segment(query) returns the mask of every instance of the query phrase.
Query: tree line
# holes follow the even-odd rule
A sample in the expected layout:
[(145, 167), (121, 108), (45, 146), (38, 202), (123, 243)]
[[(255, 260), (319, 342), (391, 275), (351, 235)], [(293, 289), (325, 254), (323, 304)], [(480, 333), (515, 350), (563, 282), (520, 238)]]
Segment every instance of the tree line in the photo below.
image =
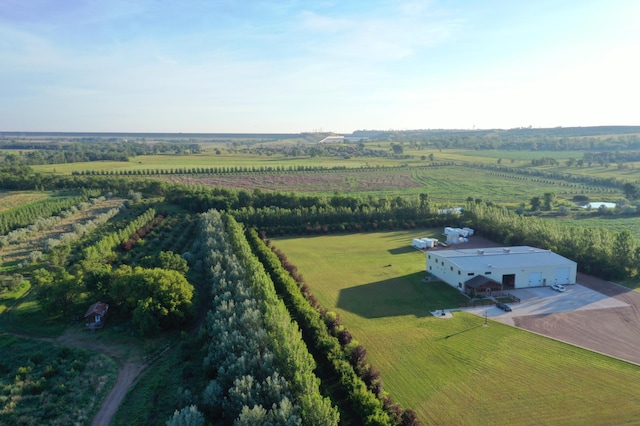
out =
[(202, 215), (200, 234), (211, 291), (211, 305), (199, 337), (205, 349), (203, 372), (209, 379), (198, 403), (177, 412), (168, 424), (185, 424), (185, 418), (205, 418), (212, 423), (243, 425), (262, 424), (295, 425), (337, 425), (340, 417), (329, 399), (320, 395), (318, 378), (314, 374), (315, 363), (302, 340), (300, 331), (276, 293), (262, 266), (251, 252), (239, 224), (230, 216), (213, 211)]
[(284, 255), (255, 231), (251, 228), (246, 234), (252, 249), (271, 277), (278, 293), (283, 299), (291, 315), (301, 327), (306, 343), (318, 363), (319, 371), (325, 381), (332, 384), (334, 390), (332, 399), (336, 401), (344, 414), (355, 423), (361, 423), (367, 425), (392, 425), (415, 426), (420, 425), (412, 409), (402, 410), (383, 389), (380, 373), (367, 361), (365, 348), (356, 341), (334, 312), (328, 311), (319, 304), (295, 266), (289, 263)]
[(85, 142), (81, 141), (67, 142), (41, 141), (28, 141), (6, 140), (0, 139), (0, 149), (10, 150), (12, 151), (4, 154), (3, 166), (21, 166), (83, 162), (106, 161), (120, 161), (127, 162), (132, 157), (144, 155), (171, 154), (193, 154), (201, 152), (201, 146), (196, 143), (173, 143), (161, 142), (150, 144), (131, 141), (118, 141), (114, 140), (98, 142)]
[(353, 132), (353, 136), (360, 136), (365, 140), (371, 141), (390, 142), (406, 141), (415, 147), (444, 149), (451, 148), (459, 148), (481, 150), (521, 150), (536, 151), (541, 150), (548, 151), (587, 150), (640, 150), (640, 126), (598, 126), (593, 127), (552, 128), (544, 129), (530, 128), (471, 130), (439, 130), (377, 131), (371, 130)]

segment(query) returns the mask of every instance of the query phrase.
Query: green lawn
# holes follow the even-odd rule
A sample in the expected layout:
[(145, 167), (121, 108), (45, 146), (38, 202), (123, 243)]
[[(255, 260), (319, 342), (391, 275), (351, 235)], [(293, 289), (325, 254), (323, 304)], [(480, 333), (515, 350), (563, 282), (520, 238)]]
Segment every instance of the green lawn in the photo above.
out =
[(463, 425), (486, 424), (621, 424), (639, 416), (640, 368), (636, 366), (491, 321), (488, 327), (482, 327), (485, 319), (457, 311), (452, 319), (442, 319), (430, 316), (430, 310), (457, 306), (459, 295), (443, 283), (423, 283), (425, 255), (408, 247), (413, 237), (438, 236), (440, 229), (431, 231), (406, 231), (299, 238), (278, 238), (273, 241), (298, 268), (323, 306), (339, 313), (343, 322), (367, 349), (370, 362), (381, 370), (385, 388), (398, 403), (414, 409), (425, 424), (450, 424)]

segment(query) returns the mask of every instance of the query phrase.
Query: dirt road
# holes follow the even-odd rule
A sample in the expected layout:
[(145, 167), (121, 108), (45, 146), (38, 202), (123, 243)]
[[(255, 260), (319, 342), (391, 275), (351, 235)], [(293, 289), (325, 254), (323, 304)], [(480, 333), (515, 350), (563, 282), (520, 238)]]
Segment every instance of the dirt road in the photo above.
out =
[(101, 339), (101, 334), (88, 332), (78, 328), (69, 328), (64, 334), (54, 340), (54, 342), (63, 345), (83, 348), (93, 350), (102, 353), (115, 359), (119, 366), (118, 376), (114, 386), (102, 403), (92, 422), (92, 426), (108, 426), (129, 389), (136, 379), (146, 367), (143, 354), (132, 345), (120, 345), (112, 343), (107, 344)]
[(92, 426), (108, 426), (117, 411), (129, 388), (144, 369), (144, 365), (140, 363), (128, 362), (119, 369), (117, 381), (112, 389), (104, 400), (99, 410), (96, 414), (92, 422)]

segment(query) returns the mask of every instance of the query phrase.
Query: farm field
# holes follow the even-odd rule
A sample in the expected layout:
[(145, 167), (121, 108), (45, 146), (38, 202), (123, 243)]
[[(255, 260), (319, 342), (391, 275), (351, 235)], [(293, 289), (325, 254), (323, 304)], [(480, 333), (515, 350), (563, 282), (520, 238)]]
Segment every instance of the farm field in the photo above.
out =
[[(270, 168), (271, 173), (198, 174), (174, 174), (149, 177), (181, 183), (242, 189), (259, 189), (269, 191), (291, 191), (329, 194), (336, 191), (362, 195), (386, 196), (411, 195), (427, 192), (434, 201), (459, 202), (470, 196), (513, 206), (528, 202), (531, 198), (549, 192), (555, 193), (559, 200), (570, 199), (576, 194), (614, 201), (624, 196), (620, 190), (488, 169), (479, 169), (476, 165), (496, 166), (499, 159), (502, 166), (545, 172), (602, 178), (615, 178), (637, 183), (640, 175), (632, 162), (620, 170), (617, 166), (567, 167), (564, 160), (582, 158), (583, 151), (536, 151), (433, 149), (407, 149), (403, 158), (316, 156), (290, 156), (280, 153), (269, 155), (235, 152), (226, 147), (205, 146), (203, 153), (183, 155), (147, 155), (132, 157), (129, 162), (115, 161), (102, 161), (40, 165), (30, 166), (37, 172), (64, 175), (94, 171), (109, 173), (142, 173), (160, 171), (166, 172), (217, 167)], [(289, 169), (299, 167), (347, 167), (346, 171), (290, 173)], [(531, 159), (555, 158), (562, 164), (531, 167)], [(389, 143), (370, 143), (373, 149), (389, 150)], [(453, 162), (457, 165), (441, 166), (441, 162)], [(365, 168), (386, 167), (379, 170), (360, 170)], [(286, 173), (275, 173), (276, 168), (284, 169)], [(425, 158), (433, 154), (434, 162)]]
[[(366, 142), (368, 157), (335, 154), (340, 147), (319, 145), (332, 156), (286, 155), (269, 142), (243, 146), (242, 142), (222, 141), (218, 144), (203, 144), (202, 154), (168, 154), (131, 157), (130, 161), (104, 161), (28, 166), (45, 175), (26, 177), (21, 187), (9, 171), (4, 182), (11, 188), (90, 188), (129, 197), (132, 205), (94, 232), (82, 233), (86, 223), (110, 206), (87, 201), (93, 208), (70, 214), (50, 213), (57, 224), (50, 228), (32, 227), (23, 241), (0, 244), (0, 270), (6, 289), (0, 295), (0, 332), (78, 346), (108, 355), (120, 365), (142, 370), (143, 357), (157, 360), (132, 387), (114, 423), (162, 423), (175, 408), (200, 399), (194, 395), (206, 385), (200, 382), (198, 348), (190, 339), (191, 323), (179, 337), (174, 331), (152, 339), (132, 335), (132, 319), (114, 303), (107, 327), (96, 334), (84, 333), (82, 316), (90, 299), (101, 298), (102, 278), (125, 266), (149, 266), (165, 250), (189, 260), (191, 282), (199, 292), (206, 290), (200, 267), (198, 214), (211, 206), (279, 206), (298, 196), (313, 195), (304, 201), (328, 207), (326, 211), (288, 229), (267, 229), (269, 233), (333, 232), (352, 228), (350, 211), (338, 220), (326, 213), (339, 210), (333, 205), (359, 198), (356, 209), (366, 212), (374, 208), (386, 212), (375, 224), (385, 229), (415, 226), (415, 221), (395, 222), (394, 206), (427, 200), (436, 221), (435, 209), (464, 206), (496, 204), (529, 215), (533, 197), (555, 196), (553, 209), (534, 212), (542, 218), (557, 221), (570, 230), (574, 227), (631, 231), (636, 240), (640, 219), (636, 214), (585, 214), (577, 205), (575, 196), (614, 203), (624, 196), (620, 182), (605, 182), (609, 177), (639, 183), (635, 164), (566, 168), (566, 160), (582, 158), (583, 151), (524, 151), (418, 148), (419, 143), (401, 142), (405, 153), (394, 158), (375, 155), (392, 153), (396, 142)], [(484, 319), (457, 310), (450, 320), (430, 316), (433, 310), (460, 306), (462, 295), (442, 283), (424, 281), (424, 254), (409, 247), (413, 237), (441, 237), (442, 228), (359, 234), (274, 238), (275, 244), (299, 270), (323, 306), (338, 313), (350, 332), (368, 350), (368, 360), (381, 371), (385, 390), (403, 407), (416, 410), (424, 424), (488, 424), (507, 422), (518, 424), (617, 424), (640, 416), (637, 400), (639, 368), (497, 323), (483, 328)], [(66, 268), (82, 286), (68, 312), (46, 313), (45, 283), (31, 279), (35, 270), (55, 264), (43, 247), (66, 233), (86, 236), (71, 241)], [(0, 192), (0, 215), (13, 207), (37, 205), (32, 221), (40, 220), (43, 205), (52, 205), (54, 192)], [(92, 262), (82, 261), (86, 248), (92, 248), (152, 208), (164, 218), (147, 233), (147, 227), (127, 230), (130, 239), (98, 250), (90, 250)], [(562, 164), (532, 167), (531, 161), (545, 157), (556, 159)], [(307, 141), (291, 140), (277, 145), (304, 148), (315, 146)], [(242, 189), (248, 192), (208, 191), (213, 187)], [(266, 219), (281, 213), (274, 207), (264, 209)], [(568, 173), (598, 178), (564, 180)], [(623, 283), (633, 289), (639, 286), (635, 275)], [(638, 208), (637, 197), (631, 197), (628, 209)], [(104, 347), (116, 348), (121, 354), (105, 353)], [(217, 168), (217, 173), (201, 173), (205, 168)], [(323, 218), (336, 222), (321, 228)], [(118, 390), (123, 397), (130, 383)], [(18, 232), (33, 224), (21, 223)], [(285, 193), (271, 197), (271, 190)]]
[(72, 233), (78, 227), (85, 224), (97, 216), (121, 205), (123, 201), (122, 199), (112, 198), (95, 202), (95, 203), (85, 210), (79, 211), (64, 218), (49, 229), (44, 229), (36, 231), (30, 232), (28, 237), (19, 242), (9, 244), (4, 247), (0, 247), (0, 255), (6, 265), (13, 265), (28, 258), (31, 253), (44, 251), (47, 240), (52, 239), (59, 239), (65, 233)]
[(439, 319), (428, 314), (431, 310), (455, 307), (457, 293), (443, 283), (424, 283), (424, 255), (409, 247), (412, 237), (437, 236), (441, 230), (405, 231), (299, 238), (275, 238), (274, 243), (298, 269), (323, 307), (338, 312), (343, 323), (367, 349), (370, 362), (381, 371), (385, 388), (401, 405), (414, 409), (425, 424), (619, 424), (640, 415), (636, 400), (640, 386), (635, 383), (640, 376), (639, 367), (494, 322), (483, 328), (484, 319), (457, 311), (452, 319)]
[[(84, 162), (60, 164), (37, 165), (33, 166), (34, 170), (45, 173), (68, 174), (74, 172), (82, 172), (90, 170), (123, 171), (134, 170), (167, 170), (181, 168), (206, 167), (230, 167), (234, 166), (241, 167), (261, 166), (268, 167), (283, 167), (287, 168), (300, 166), (347, 167), (355, 168), (367, 165), (374, 166), (395, 166), (407, 162), (393, 159), (356, 157), (347, 160), (333, 157), (311, 157), (307, 156), (295, 157), (290, 157), (280, 154), (275, 154), (271, 156), (252, 154), (223, 153), (219, 155), (210, 150), (200, 154), (180, 155), (148, 155), (133, 157), (129, 162), (107, 161)], [(414, 160), (415, 164), (424, 164), (424, 161)]]
[(493, 150), (475, 150), (453, 149), (434, 150), (425, 149), (421, 150), (407, 150), (406, 152), (410, 154), (420, 156), (427, 152), (433, 152), (435, 161), (461, 161), (488, 164), (496, 164), (497, 160), (501, 159), (501, 165), (516, 167), (526, 165), (531, 165), (531, 160), (539, 159), (545, 157), (553, 158), (559, 161), (566, 160), (572, 158), (576, 159), (583, 157), (583, 151), (556, 151), (504, 150), (497, 149)]
[(44, 192), (28, 191), (19, 191), (21, 192), (13, 191), (0, 191), (0, 212), (4, 211), (48, 198), (50, 195)]
[(439, 203), (463, 203), (470, 197), (483, 199), (515, 206), (528, 203), (531, 197), (549, 192), (557, 193), (558, 199), (566, 201), (578, 194), (605, 199), (616, 199), (622, 196), (618, 191), (580, 184), (571, 184), (561, 181), (511, 174), (506, 174), (477, 168), (454, 166), (438, 166), (407, 169), (389, 169), (372, 171), (366, 170), (295, 173), (199, 175), (176, 175), (151, 177), (160, 180), (191, 185), (217, 186), (236, 189), (312, 193), (331, 195), (338, 192), (362, 196), (416, 196), (421, 193), (427, 193), (432, 201)]

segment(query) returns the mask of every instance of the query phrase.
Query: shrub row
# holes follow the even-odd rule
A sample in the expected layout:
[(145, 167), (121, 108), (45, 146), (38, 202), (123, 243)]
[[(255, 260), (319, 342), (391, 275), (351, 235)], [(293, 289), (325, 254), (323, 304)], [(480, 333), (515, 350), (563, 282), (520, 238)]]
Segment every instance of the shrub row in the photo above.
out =
[[(408, 420), (414, 417), (410, 411), (404, 416), (391, 402), (391, 398), (380, 399), (357, 373), (349, 358), (354, 358), (355, 364), (363, 370), (369, 370), (365, 366), (364, 356), (366, 352), (363, 347), (345, 337), (347, 333), (341, 333), (345, 346), (343, 347), (337, 337), (331, 334), (317, 304), (312, 297), (306, 298), (301, 290), (301, 286), (282, 265), (278, 258), (261, 239), (257, 232), (252, 229), (246, 233), (249, 243), (257, 256), (271, 276), (277, 291), (283, 299), (294, 319), (299, 323), (309, 349), (314, 355), (321, 369), (334, 380), (333, 387), (334, 397), (344, 413), (356, 423), (371, 425), (418, 424), (415, 419), (410, 423), (405, 423), (405, 418)], [(380, 382), (372, 379), (372, 388), (376, 388)], [(308, 288), (304, 291), (309, 295)], [(337, 332), (343, 330), (336, 328)]]
[(0, 235), (3, 235), (12, 230), (20, 227), (24, 227), (35, 222), (39, 218), (43, 218), (51, 216), (82, 202), (86, 202), (90, 197), (99, 195), (99, 191), (83, 191), (82, 195), (71, 197), (65, 197), (61, 199), (53, 199), (49, 198), (41, 201), (21, 206), (5, 211), (0, 212)]
[(272, 283), (248, 246), (241, 227), (231, 217), (225, 216), (224, 221), (218, 212), (213, 211), (203, 215), (200, 237), (203, 242), (211, 287), (211, 308), (201, 331), (202, 343), (205, 347), (204, 371), (210, 379), (201, 399), (201, 407), (208, 420), (215, 422), (222, 420), (228, 424), (291, 424), (338, 425), (338, 413), (327, 398), (323, 398), (319, 392), (319, 381), (313, 372), (315, 365), (302, 339), (299, 328), (292, 322), (282, 301), (278, 299)]
[(153, 220), (155, 216), (155, 209), (150, 207), (147, 211), (134, 219), (126, 226), (103, 237), (94, 244), (84, 249), (81, 256), (84, 261), (89, 262), (95, 261), (101, 263), (113, 260), (115, 257), (113, 250), (119, 245), (126, 241), (138, 230)]
[(145, 238), (149, 232), (161, 223), (166, 217), (166, 213), (157, 215), (151, 222), (145, 224), (133, 233), (128, 240), (124, 241), (120, 245), (123, 251), (127, 252), (131, 250), (138, 240)]
[(227, 232), (232, 249), (245, 271), (246, 277), (254, 292), (262, 302), (261, 309), (264, 315), (265, 326), (271, 337), (272, 349), (276, 355), (277, 363), (282, 374), (290, 382), (301, 407), (301, 416), (306, 424), (331, 424), (338, 421), (338, 414), (330, 404), (330, 400), (321, 396), (319, 392), (319, 381), (314, 372), (315, 364), (304, 342), (297, 324), (292, 322), (284, 303), (277, 295), (274, 284), (258, 259), (253, 253), (245, 236), (241, 225), (229, 214), (224, 217)]

